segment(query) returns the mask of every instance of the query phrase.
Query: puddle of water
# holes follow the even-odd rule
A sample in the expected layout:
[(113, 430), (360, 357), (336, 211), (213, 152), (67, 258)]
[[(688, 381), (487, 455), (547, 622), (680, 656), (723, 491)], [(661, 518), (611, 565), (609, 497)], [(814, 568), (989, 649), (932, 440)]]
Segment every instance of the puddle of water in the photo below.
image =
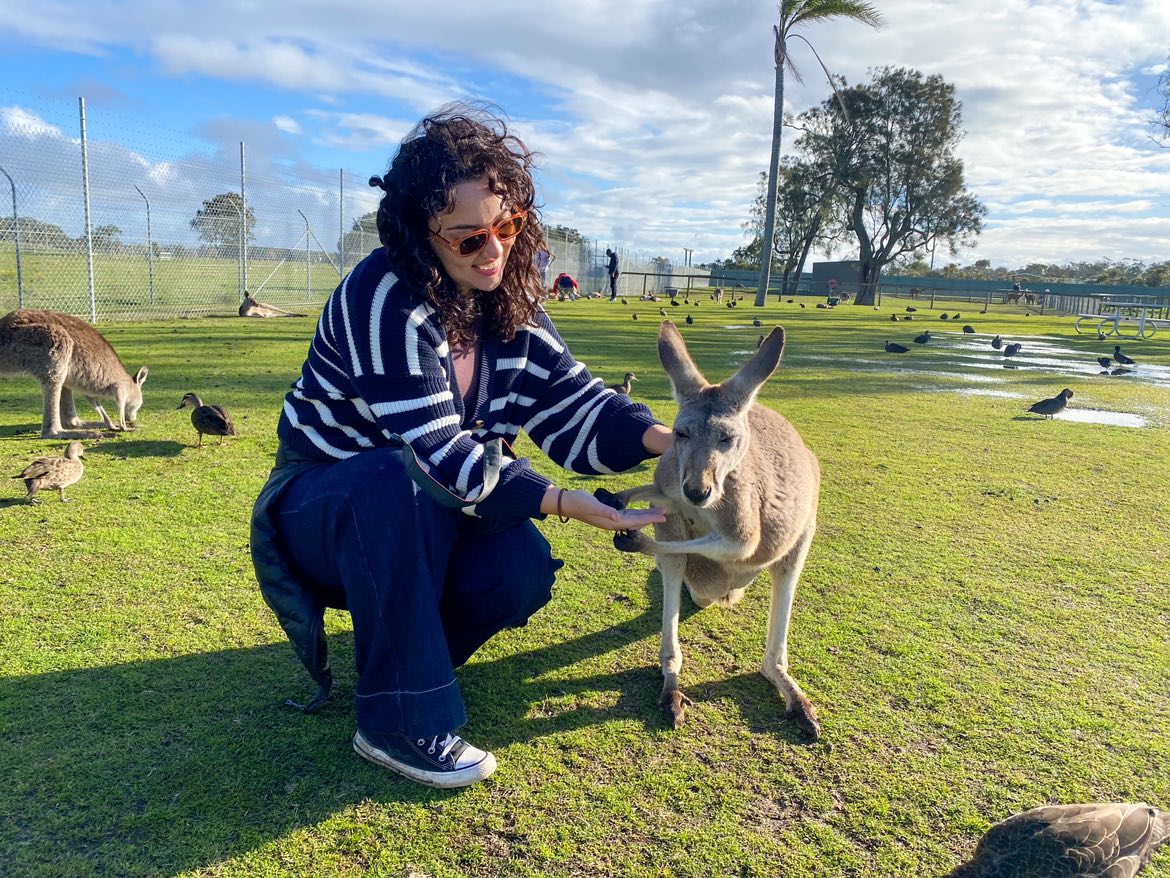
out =
[(1092, 409), (1066, 409), (1053, 417), (1057, 419), (1086, 423), (1102, 424), (1115, 426), (1143, 428), (1149, 426), (1146, 418), (1136, 414)]
[(991, 389), (987, 388), (959, 388), (954, 391), (967, 396), (978, 396), (1011, 399), (1026, 399), (1027, 395), (1017, 392)]
[[(1024, 346), (1020, 353), (1009, 359), (990, 346), (991, 333), (937, 332), (932, 328), (931, 342), (926, 345), (912, 345), (904, 339), (899, 339), (912, 349), (908, 354), (887, 354), (880, 361), (868, 355), (846, 360), (840, 356), (813, 356), (806, 359), (864, 371), (879, 371), (921, 374), (983, 382), (996, 380), (977, 376), (990, 370), (1037, 370), (1075, 377), (1124, 377), (1128, 380), (1170, 388), (1170, 366), (1140, 364), (1140, 351), (1131, 348), (1130, 353), (1138, 353), (1139, 363), (1119, 371), (1115, 368), (1103, 371), (1096, 357), (1111, 355), (1111, 346), (1103, 341), (1098, 351), (1075, 351), (1039, 336), (1015, 335), (1004, 337), (1005, 344), (1018, 341)], [(915, 363), (909, 368), (902, 364)]]

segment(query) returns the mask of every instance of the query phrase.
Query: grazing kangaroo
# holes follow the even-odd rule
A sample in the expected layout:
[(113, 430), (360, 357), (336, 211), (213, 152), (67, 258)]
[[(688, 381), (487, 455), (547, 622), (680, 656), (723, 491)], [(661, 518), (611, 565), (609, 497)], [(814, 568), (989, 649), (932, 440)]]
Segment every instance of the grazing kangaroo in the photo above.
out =
[[(43, 391), (42, 438), (93, 438), (94, 433), (63, 429), (84, 427), (77, 415), (73, 394), (74, 389), (85, 396), (100, 416), (105, 427), (111, 430), (128, 430), (142, 405), (142, 386), (149, 372), (145, 366), (131, 377), (106, 339), (85, 321), (63, 313), (43, 310), (19, 309), (0, 318), (0, 375), (30, 375), (40, 383)], [(112, 399), (117, 408), (117, 422), (112, 421), (101, 405), (101, 399)]]
[(257, 317), (261, 318), (274, 317), (304, 317), (308, 315), (300, 313), (289, 312), (257, 300), (246, 291), (238, 312), (240, 317)]
[(755, 402), (757, 392), (779, 364), (784, 344), (784, 329), (776, 327), (736, 375), (719, 384), (709, 384), (695, 366), (674, 323), (663, 322), (658, 339), (659, 356), (671, 383), (679, 410), (674, 425), (674, 444), (658, 461), (653, 483), (601, 498), (621, 509), (635, 501), (665, 506), (667, 521), (655, 526), (655, 540), (640, 532), (618, 533), (613, 540), (617, 549), (653, 555), (664, 585), (663, 626), (660, 656), (664, 682), (660, 703), (671, 715), (675, 729), (682, 724), (689, 699), (678, 689), (682, 658), (678, 635), (681, 589), (684, 582), (697, 606), (734, 605), (761, 570), (768, 569), (773, 587), (762, 673), (784, 697), (788, 714), (804, 732), (816, 738), (820, 731), (814, 707), (788, 671), (787, 637), (795, 589), (815, 532), (820, 480), (819, 462), (790, 423), (774, 411)]

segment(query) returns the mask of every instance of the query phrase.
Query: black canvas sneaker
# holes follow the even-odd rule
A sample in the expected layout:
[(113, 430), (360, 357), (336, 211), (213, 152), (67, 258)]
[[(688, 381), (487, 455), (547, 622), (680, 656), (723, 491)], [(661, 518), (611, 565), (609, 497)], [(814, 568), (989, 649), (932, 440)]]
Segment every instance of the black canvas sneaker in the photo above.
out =
[(484, 780), (496, 770), (496, 760), (492, 753), (475, 748), (460, 737), (450, 733), (430, 738), (409, 738), (393, 735), (365, 732), (359, 729), (352, 740), (356, 752), (367, 760), (396, 772), (412, 780), (435, 788), (459, 788)]

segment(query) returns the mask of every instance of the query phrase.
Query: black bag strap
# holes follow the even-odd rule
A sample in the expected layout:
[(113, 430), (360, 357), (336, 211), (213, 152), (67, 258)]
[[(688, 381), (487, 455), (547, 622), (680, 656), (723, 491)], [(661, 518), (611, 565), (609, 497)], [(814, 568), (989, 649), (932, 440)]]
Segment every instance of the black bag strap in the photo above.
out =
[(391, 441), (395, 444), (401, 443), (401, 452), (405, 472), (426, 495), (439, 504), (451, 508), (463, 509), (483, 501), (498, 484), (500, 470), (504, 461), (504, 441), (500, 438), (493, 439), (484, 444), (483, 459), (484, 474), (482, 491), (475, 501), (466, 500), (450, 490), (431, 475), (428, 468), (420, 461), (410, 445), (398, 436), (392, 436)]

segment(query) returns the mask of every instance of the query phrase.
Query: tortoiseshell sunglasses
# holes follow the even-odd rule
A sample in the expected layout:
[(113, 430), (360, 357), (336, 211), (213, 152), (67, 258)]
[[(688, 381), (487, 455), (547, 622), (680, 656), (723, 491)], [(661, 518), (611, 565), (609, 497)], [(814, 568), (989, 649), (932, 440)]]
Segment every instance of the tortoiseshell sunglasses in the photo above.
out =
[(459, 256), (465, 257), (474, 255), (482, 250), (488, 243), (489, 236), (494, 235), (499, 241), (506, 241), (518, 236), (525, 227), (527, 213), (521, 211), (498, 221), (489, 229), (479, 229), (450, 240), (446, 239), (437, 232), (431, 231), (431, 235), (440, 240)]

